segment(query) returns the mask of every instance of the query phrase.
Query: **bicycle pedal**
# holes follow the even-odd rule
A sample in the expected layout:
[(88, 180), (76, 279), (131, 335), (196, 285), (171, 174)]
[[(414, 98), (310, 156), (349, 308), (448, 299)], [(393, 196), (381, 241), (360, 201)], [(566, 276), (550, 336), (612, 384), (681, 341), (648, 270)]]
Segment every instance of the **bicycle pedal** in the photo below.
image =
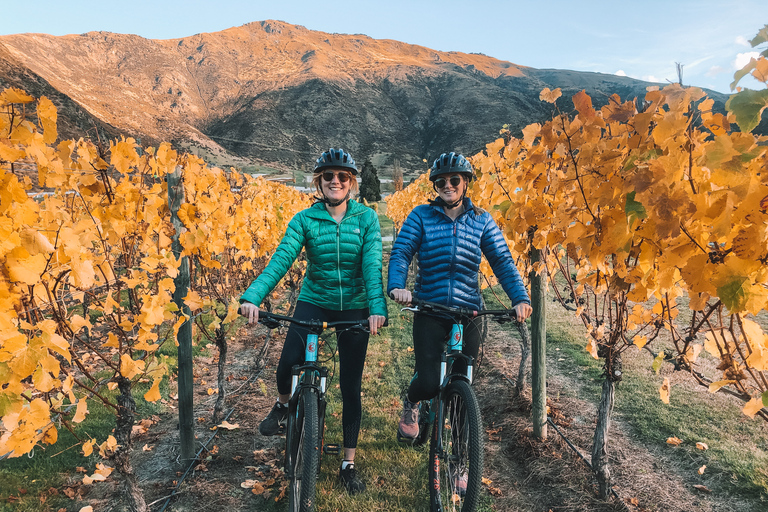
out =
[(325, 444), (323, 447), (323, 453), (328, 454), (339, 454), (340, 452), (340, 446), (337, 444)]

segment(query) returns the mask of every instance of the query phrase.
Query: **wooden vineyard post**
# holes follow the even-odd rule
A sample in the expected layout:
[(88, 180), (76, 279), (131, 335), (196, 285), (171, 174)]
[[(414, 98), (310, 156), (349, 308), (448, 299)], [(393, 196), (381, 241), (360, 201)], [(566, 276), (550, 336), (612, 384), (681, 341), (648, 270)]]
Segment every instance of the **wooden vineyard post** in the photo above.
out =
[[(193, 393), (192, 340), (192, 320), (186, 320), (179, 329), (177, 338), (178, 346), (178, 393), (180, 444), (180, 460), (185, 461), (191, 461), (195, 456), (194, 452)], [(177, 259), (181, 256), (182, 248), (178, 237), (185, 229), (177, 214), (184, 198), (181, 170), (177, 168), (174, 172), (168, 175), (168, 195), (172, 221), (175, 231), (173, 238), (172, 249)], [(181, 264), (177, 275), (174, 279), (175, 289), (173, 296), (174, 301), (180, 311), (191, 319), (191, 310), (184, 302), (190, 286), (190, 269), (188, 257), (184, 256), (181, 260)]]
[[(532, 420), (534, 436), (545, 441), (547, 437), (546, 388), (546, 318), (545, 290), (547, 275), (544, 267), (540, 274), (531, 269), (530, 275), (531, 297), (533, 311), (531, 317), (531, 342), (532, 372)], [(531, 245), (530, 254), (530, 260), (532, 265), (543, 260), (541, 250), (537, 249)]]

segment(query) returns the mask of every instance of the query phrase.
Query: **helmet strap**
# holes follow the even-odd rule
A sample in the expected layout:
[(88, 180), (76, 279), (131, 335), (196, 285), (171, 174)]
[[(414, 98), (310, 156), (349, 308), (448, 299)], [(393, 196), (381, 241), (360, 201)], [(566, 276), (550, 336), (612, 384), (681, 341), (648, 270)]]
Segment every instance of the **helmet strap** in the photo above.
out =
[(322, 197), (316, 197), (317, 201), (325, 204), (331, 207), (335, 207), (339, 206), (348, 200), (350, 196), (350, 191), (348, 191), (344, 198), (338, 201), (330, 201), (321, 190)]
[[(449, 209), (453, 209), (459, 207), (463, 202), (466, 196), (467, 191), (467, 187), (466, 185), (461, 197), (455, 202), (450, 204), (446, 202), (439, 196), (434, 200), (429, 203), (431, 204), (441, 206), (443, 206)], [(433, 188), (437, 193), (437, 189), (433, 182)]]

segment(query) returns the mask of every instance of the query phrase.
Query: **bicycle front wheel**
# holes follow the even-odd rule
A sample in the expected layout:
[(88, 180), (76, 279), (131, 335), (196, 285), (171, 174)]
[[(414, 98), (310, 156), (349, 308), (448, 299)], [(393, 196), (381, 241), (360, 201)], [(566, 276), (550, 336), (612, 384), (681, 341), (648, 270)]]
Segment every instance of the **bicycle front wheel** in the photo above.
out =
[(295, 413), (289, 418), (290, 440), (290, 446), (287, 446), (293, 462), (292, 473), (288, 477), (290, 481), (289, 508), (291, 512), (310, 512), (314, 510), (316, 486), (320, 453), (319, 445), (318, 406), (318, 397), (314, 390), (306, 388), (301, 391)]
[(483, 462), (482, 423), (476, 396), (470, 385), (464, 381), (454, 381), (445, 389), (441, 416), (438, 411), (430, 444), (429, 478), (430, 494), (430, 507), (433, 512), (474, 512), (477, 507), (480, 493)]

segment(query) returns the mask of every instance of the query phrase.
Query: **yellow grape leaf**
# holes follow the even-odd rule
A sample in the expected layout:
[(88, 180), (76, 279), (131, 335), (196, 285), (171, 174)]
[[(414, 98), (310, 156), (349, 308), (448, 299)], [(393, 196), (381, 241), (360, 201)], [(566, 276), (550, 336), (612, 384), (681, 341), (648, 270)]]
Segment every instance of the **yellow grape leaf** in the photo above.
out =
[(75, 314), (69, 319), (69, 323), (70, 327), (75, 334), (85, 327), (85, 328), (92, 329), (92, 323), (79, 315)]
[(150, 445), (145, 444), (141, 450), (147, 452), (152, 450), (152, 447), (148, 446)]
[(93, 507), (89, 505), (84, 507), (83, 507), (78, 511), (81, 512), (93, 512)]
[(554, 103), (562, 94), (560, 87), (553, 90), (551, 90), (548, 88), (544, 88), (540, 93), (539, 99), (546, 102), (550, 103)]
[(21, 248), (16, 248), (6, 257), (6, 267), (11, 281), (20, 282), (29, 285), (35, 285), (39, 280), (41, 275), (47, 264), (47, 258), (42, 254), (37, 254), (33, 256), (29, 256), (27, 251)]
[(704, 348), (707, 352), (718, 358), (722, 357), (718, 346), (717, 336), (711, 331), (705, 332)]
[(487, 486), (490, 486), (493, 482), (492, 480), (484, 477), (481, 477), (481, 483)]
[(670, 437), (666, 440), (666, 443), (673, 446), (677, 446), (681, 444), (682, 444), (682, 440), (674, 436)]
[(120, 361), (120, 371), (123, 376), (130, 379), (143, 372), (144, 366), (144, 361), (138, 360), (133, 360), (129, 354), (122, 354)]
[(232, 430), (240, 428), (239, 424), (231, 424), (227, 421), (226, 420), (221, 423), (221, 424), (217, 425), (217, 428), (223, 428), (228, 430)]
[(84, 441), (82, 449), (83, 455), (87, 457), (91, 455), (93, 451), (93, 448), (96, 442), (96, 441), (92, 439), (88, 441)]
[(77, 404), (76, 412), (72, 420), (74, 423), (78, 423), (82, 422), (85, 418), (86, 414), (88, 414), (88, 409), (87, 404), (85, 399), (81, 399)]
[(763, 402), (761, 397), (757, 397), (759, 398), (754, 398), (749, 401), (745, 406), (742, 411), (743, 413), (751, 418), (753, 418), (757, 412), (763, 408)]
[(0, 140), (0, 160), (12, 163), (22, 159), (26, 156), (26, 152), (23, 150), (13, 146), (7, 145), (10, 143), (6, 140)]
[(698, 473), (699, 475), (703, 475), (707, 467), (705, 464), (698, 469)]
[(46, 236), (37, 229), (26, 228), (21, 231), (21, 238), (22, 246), (28, 251), (30, 255), (43, 254), (48, 254), (54, 251), (55, 247), (51, 243)]
[(144, 395), (145, 400), (149, 402), (155, 402), (161, 399), (161, 395), (159, 391), (159, 386), (162, 379), (159, 379), (154, 381), (151, 387)]
[(110, 162), (115, 169), (122, 174), (126, 174), (130, 171), (130, 167), (139, 163), (139, 157), (135, 145), (135, 140), (131, 138), (127, 138), (115, 143), (112, 143), (110, 148), (111, 156)]
[(589, 336), (588, 341), (588, 342), (585, 348), (586, 348), (587, 352), (589, 352), (594, 359), (598, 359), (597, 343), (595, 339)]
[(47, 97), (43, 96), (38, 100), (37, 109), (38, 119), (43, 128), (43, 142), (49, 145), (54, 143), (58, 137), (57, 126), (57, 110), (54, 104)]
[(669, 404), (670, 400), (671, 385), (669, 379), (665, 378), (662, 385), (659, 390), (661, 399), (665, 404)]
[(239, 301), (235, 300), (231, 300), (229, 306), (227, 315), (223, 321), (224, 324), (227, 324), (235, 320), (238, 316)]
[(532, 123), (522, 129), (524, 142), (529, 146), (533, 145), (534, 139), (539, 133), (541, 129), (541, 125), (537, 123)]
[(686, 360), (691, 364), (695, 363), (698, 357), (703, 349), (703, 345), (696, 344), (688, 347), (688, 348), (685, 354)]
[(595, 117), (596, 113), (593, 107), (591, 97), (583, 90), (578, 93), (572, 97), (573, 102), (574, 106), (579, 113), (583, 118), (589, 119)]
[(108, 340), (101, 346), (105, 347), (114, 348), (119, 348), (119, 341), (116, 334), (112, 332), (108, 332)]
[(734, 384), (738, 381), (732, 380), (723, 380), (715, 382), (714, 382), (710, 384), (708, 388), (710, 393), (715, 393), (721, 389), (723, 387), (732, 384)]
[(708, 445), (706, 443), (702, 442), (697, 442), (696, 445), (697, 449), (704, 451), (708, 449)]
[(6, 88), (0, 95), (0, 106), (4, 106), (10, 104), (23, 104), (33, 102), (34, 98), (21, 89), (17, 88)]
[[(114, 468), (105, 465), (105, 464), (101, 463), (97, 463), (96, 466), (97, 470), (96, 468), (95, 474), (99, 474), (104, 476), (107, 477), (113, 472)], [(115, 442), (115, 447), (117, 447), (116, 440)]]
[(641, 349), (646, 345), (648, 340), (647, 336), (635, 336), (633, 340), (633, 342), (637, 347)]
[(51, 425), (45, 432), (43, 437), (43, 441), (47, 444), (51, 445), (56, 443), (58, 438), (58, 432), (55, 426)]
[(42, 332), (40, 338), (44, 346), (50, 350), (57, 352), (70, 361), (69, 344), (66, 339), (56, 333), (57, 325), (55, 321), (51, 320), (46, 320), (38, 324)]
[(761, 371), (768, 369), (768, 336), (757, 323), (747, 318), (742, 318), (741, 321), (744, 334), (748, 342), (752, 352), (747, 359), (746, 362), (750, 367), (756, 370)]
[(184, 299), (184, 303), (193, 311), (197, 310), (202, 308), (204, 304), (203, 300), (197, 292), (193, 290), (189, 290), (188, 294)]
[(99, 447), (99, 452), (102, 458), (107, 458), (117, 449), (118, 445), (114, 436), (110, 435), (107, 440), (102, 443)]

